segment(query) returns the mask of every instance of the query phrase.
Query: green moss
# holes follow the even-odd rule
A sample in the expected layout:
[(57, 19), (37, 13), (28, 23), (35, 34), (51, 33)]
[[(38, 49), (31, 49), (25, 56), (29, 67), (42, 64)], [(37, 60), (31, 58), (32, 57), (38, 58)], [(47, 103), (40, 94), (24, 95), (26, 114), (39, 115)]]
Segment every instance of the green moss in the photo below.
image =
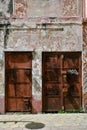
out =
[(70, 111), (61, 110), (57, 112), (59, 113), (84, 113), (84, 110), (82, 109), (78, 110), (74, 109)]

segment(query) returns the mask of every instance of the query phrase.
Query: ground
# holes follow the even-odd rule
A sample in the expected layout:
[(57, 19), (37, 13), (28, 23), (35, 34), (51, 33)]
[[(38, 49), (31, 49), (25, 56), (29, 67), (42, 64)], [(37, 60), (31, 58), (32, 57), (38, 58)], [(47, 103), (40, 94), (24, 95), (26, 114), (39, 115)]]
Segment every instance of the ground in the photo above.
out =
[(76, 113), (70, 114), (72, 113), (68, 114), (67, 113), (65, 114), (22, 114), (18, 113), (20, 114), (7, 115), (9, 114), (4, 115), (0, 115), (0, 130), (33, 130), (31, 129), (36, 130), (36, 129), (39, 130), (70, 130), (68, 129), (75, 130), (87, 130), (87, 115), (86, 113), (82, 113), (74, 114)]

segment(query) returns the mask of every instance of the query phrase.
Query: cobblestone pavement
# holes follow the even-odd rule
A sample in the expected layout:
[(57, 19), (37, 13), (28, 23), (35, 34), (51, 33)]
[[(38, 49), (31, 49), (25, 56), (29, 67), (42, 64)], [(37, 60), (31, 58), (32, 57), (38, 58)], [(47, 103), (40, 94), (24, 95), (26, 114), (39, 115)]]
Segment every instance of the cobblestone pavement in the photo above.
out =
[(0, 130), (37, 130), (35, 129), (40, 130), (87, 130), (87, 114), (85, 113), (81, 114), (79, 113), (77, 114), (35, 114), (37, 115), (33, 114), (13, 114), (7, 115), (9, 114), (4, 115), (0, 115)]

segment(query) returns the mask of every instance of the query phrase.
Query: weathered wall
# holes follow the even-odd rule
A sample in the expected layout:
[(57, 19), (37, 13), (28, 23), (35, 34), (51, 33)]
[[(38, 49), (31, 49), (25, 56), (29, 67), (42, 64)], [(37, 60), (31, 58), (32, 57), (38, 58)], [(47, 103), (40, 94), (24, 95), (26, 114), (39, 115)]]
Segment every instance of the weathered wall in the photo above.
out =
[[(28, 24), (26, 23), (28, 22), (27, 20), (25, 24), (24, 22), (19, 25), (14, 21), (12, 24), (12, 25), (9, 30), (9, 34), (7, 42), (7, 49), (14, 50), (20, 50), (20, 46), (22, 50), (26, 50), (28, 49), (30, 51), (36, 50), (47, 51), (79, 51), (77, 50), (82, 51), (82, 38), (81, 40), (82, 32), (82, 27), (80, 21), (79, 23), (80, 18), (77, 23), (71, 24), (74, 22), (63, 23), (59, 21), (55, 23), (48, 23), (46, 22), (45, 24), (41, 23), (36, 23), (32, 22)], [(15, 22), (18, 25), (14, 25)], [(19, 19), (18, 24), (20, 21)]]
[(64, 23), (64, 20), (62, 21), (56, 19), (56, 23), (49, 22), (47, 21), (51, 21), (48, 19), (44, 25), (41, 23), (35, 22), (35, 20), (27, 25), (28, 21), (24, 22), (19, 20), (10, 21), (11, 25), (11, 26), (7, 27), (9, 28), (9, 34), (7, 40), (7, 44), (5, 50), (12, 51), (31, 51), (33, 52), (32, 69), (32, 91), (33, 101), (32, 99), (33, 111), (35, 112), (40, 111), (38, 112), (42, 111), (42, 52), (45, 51), (82, 51), (82, 27), (80, 19), (72, 24), (74, 22), (66, 21)]
[[(23, 1), (19, 0), (14, 0), (15, 7), (14, 9), (14, 13), (15, 15), (20, 17), (23, 16), (31, 17), (34, 16), (34, 17), (39, 16), (56, 17), (75, 16), (81, 16), (81, 11), (79, 12), (79, 7), (83, 6), (82, 5), (81, 1), (79, 0), (21, 0)], [(21, 1), (21, 5), (20, 3)], [(81, 7), (80, 9), (81, 10)]]
[(80, 0), (0, 0), (0, 16), (11, 17), (11, 16), (18, 17), (34, 17), (38, 16), (49, 17), (62, 17), (69, 16), (67, 17), (71, 16), (70, 17), (76, 16), (80, 16), (82, 15), (82, 11), (81, 9), (82, 5), (82, 1)]
[(84, 96), (84, 105), (86, 112), (87, 110), (87, 22), (83, 24), (83, 82)]
[(0, 0), (0, 17), (10, 17), (12, 15), (13, 11), (13, 0)]
[[(42, 52), (45, 51), (81, 51), (82, 53), (82, 19), (80, 18), (82, 13), (81, 6), (82, 5), (81, 0), (29, 0), (13, 0), (15, 1), (9, 0), (0, 0), (1, 12), (1, 17), (5, 18), (0, 20), (2, 30), (0, 30), (0, 68), (1, 66), (0, 73), (0, 112), (4, 114), (5, 106), (5, 99), (4, 101), (5, 93), (4, 89), (5, 87), (5, 82), (4, 67), (5, 69), (4, 62), (4, 51), (32, 51), (33, 55), (32, 66), (32, 92), (33, 98), (32, 102), (33, 106), (33, 111), (36, 112), (41, 112), (42, 110)], [(5, 17), (9, 17), (8, 19)]]
[(5, 96), (4, 91), (5, 93), (4, 88), (5, 88), (4, 85), (5, 84), (4, 81), (4, 52), (3, 54), (4, 46), (4, 30), (2, 30), (4, 29), (0, 30), (0, 113), (3, 113), (5, 108), (4, 103), (4, 94)]

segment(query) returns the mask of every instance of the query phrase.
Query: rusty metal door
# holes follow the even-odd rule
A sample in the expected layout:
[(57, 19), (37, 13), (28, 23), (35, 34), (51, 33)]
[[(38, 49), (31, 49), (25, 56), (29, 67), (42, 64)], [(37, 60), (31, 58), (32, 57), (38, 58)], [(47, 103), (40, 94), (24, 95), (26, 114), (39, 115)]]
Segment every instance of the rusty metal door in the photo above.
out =
[(67, 52), (63, 53), (51, 52), (44, 52), (42, 58), (43, 56), (42, 65), (43, 83), (43, 111), (58, 111), (63, 109), (67, 111), (76, 110), (80, 110), (81, 108), (82, 103), (81, 102), (82, 94), (81, 96), (82, 90), (81, 72), (81, 53), (79, 52)]
[(6, 82), (5, 86), (6, 98), (5, 97), (6, 103), (6, 111), (31, 111), (32, 109), (31, 99), (32, 95), (32, 53), (24, 52), (6, 52), (5, 55), (5, 84)]

